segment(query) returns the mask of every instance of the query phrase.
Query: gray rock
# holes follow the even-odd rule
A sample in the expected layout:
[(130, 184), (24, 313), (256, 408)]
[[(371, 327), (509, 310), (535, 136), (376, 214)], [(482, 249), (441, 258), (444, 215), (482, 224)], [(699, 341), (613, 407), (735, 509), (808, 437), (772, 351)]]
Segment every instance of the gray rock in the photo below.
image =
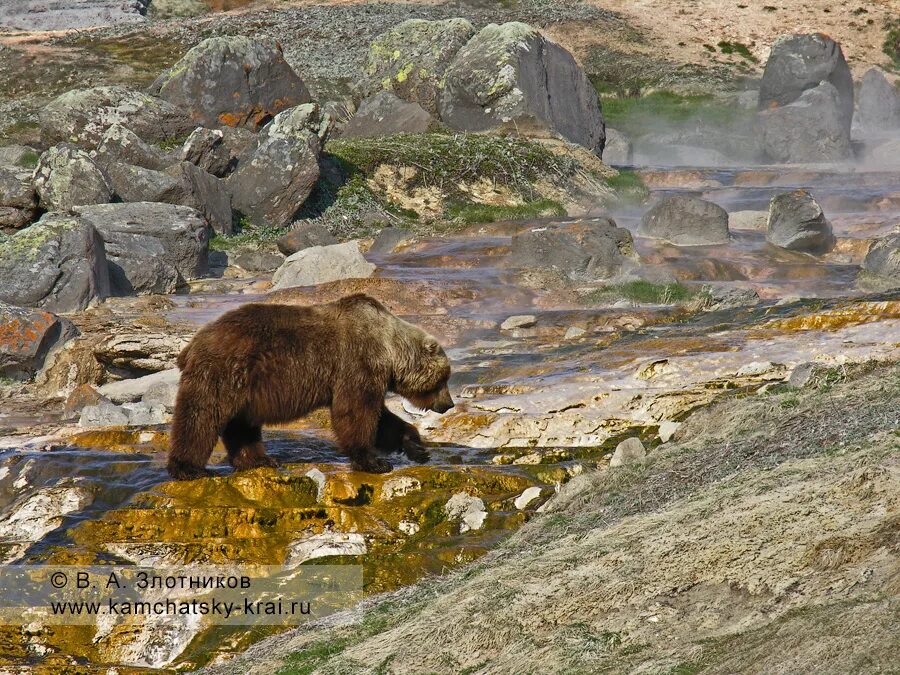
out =
[(871, 247), (862, 265), (863, 269), (870, 273), (896, 281), (900, 282), (900, 233), (894, 233), (879, 240)]
[(339, 243), (336, 237), (322, 225), (317, 223), (302, 223), (277, 239), (276, 244), (280, 252), (288, 257), (301, 250), (315, 246), (328, 246)]
[(105, 242), (112, 292), (116, 295), (125, 295), (149, 293), (172, 293), (187, 280), (204, 276), (208, 269), (208, 229), (204, 218), (194, 209), (182, 206), (142, 202), (138, 203), (99, 205), (75, 208), (76, 213), (86, 222), (95, 227)]
[(341, 137), (350, 138), (384, 136), (405, 133), (425, 133), (441, 125), (417, 103), (403, 101), (390, 92), (383, 91), (363, 100), (358, 110), (344, 126), (341, 132)]
[(609, 165), (631, 165), (633, 162), (633, 149), (630, 140), (621, 132), (612, 128), (606, 127), (605, 131), (606, 137), (602, 157), (603, 162)]
[(603, 218), (598, 220), (537, 228), (515, 235), (512, 239), (511, 250), (507, 263), (511, 267), (525, 269), (543, 269), (556, 271), (575, 281), (594, 281), (612, 278), (634, 264), (633, 238), (627, 229), (617, 227), (613, 219)]
[(96, 405), (86, 406), (81, 410), (81, 412), (78, 424), (82, 427), (93, 427), (126, 426), (129, 424), (129, 417), (128, 412), (119, 406), (108, 402), (102, 402)]
[(128, 417), (127, 425), (132, 426), (152, 426), (166, 423), (171, 419), (164, 405), (151, 405), (143, 401), (140, 402), (123, 404), (122, 408), (126, 413)]
[(163, 151), (158, 147), (145, 142), (133, 132), (122, 125), (114, 124), (105, 133), (96, 151), (94, 158), (102, 167), (114, 162), (137, 166), (154, 170), (162, 170), (175, 163), (177, 159)]
[(0, 3), (0, 27), (28, 31), (48, 31), (84, 29), (120, 23), (138, 23), (145, 20), (144, 16), (149, 0), (69, 0), (62, 2), (51, 0), (16, 0), (12, 2)]
[(782, 107), (799, 100), (805, 91), (819, 87), (824, 81), (835, 87), (836, 111), (839, 126), (849, 135), (854, 106), (854, 96), (852, 76), (839, 44), (822, 33), (815, 34), (782, 36), (773, 45), (761, 80), (758, 109), (769, 110), (775, 106)]
[(290, 108), (275, 116), (270, 123), (263, 128), (258, 136), (260, 144), (267, 139), (277, 137), (302, 141), (306, 139), (309, 133), (316, 134), (321, 144), (325, 144), (333, 125), (333, 120), (330, 115), (323, 113), (320, 107), (314, 103), (307, 103)]
[(180, 378), (180, 372), (176, 369), (167, 369), (141, 377), (127, 379), (109, 383), (99, 387), (99, 393), (114, 403), (118, 404), (141, 401), (155, 385), (173, 385), (177, 388)]
[(826, 219), (820, 206), (806, 190), (798, 190), (791, 192), (778, 194), (770, 200), (766, 239), (770, 243), (785, 249), (816, 254), (826, 253), (834, 247), (835, 241), (831, 225)]
[(834, 86), (824, 83), (817, 87), (805, 90), (797, 100), (789, 104), (764, 110), (759, 113), (762, 147), (767, 157), (776, 162), (789, 162), (794, 163), (839, 161), (851, 157), (850, 128), (844, 124), (842, 118), (842, 103)]
[(640, 235), (664, 240), (679, 246), (717, 245), (729, 242), (728, 213), (719, 206), (711, 202), (691, 196), (677, 195), (664, 199), (655, 205), (643, 216), (638, 231)]
[(251, 132), (245, 129), (227, 127), (215, 130), (199, 127), (186, 140), (181, 150), (180, 156), (182, 160), (195, 164), (209, 173), (220, 178), (225, 177), (232, 172), (237, 165), (240, 156), (257, 141), (256, 136)]
[(170, 175), (178, 176), (185, 189), (185, 199), (176, 203), (192, 207), (202, 214), (211, 228), (217, 233), (230, 236), (234, 232), (231, 200), (224, 181), (212, 175), (196, 165), (189, 162), (182, 162), (166, 170)]
[(350, 241), (329, 246), (318, 246), (304, 249), (288, 257), (283, 264), (273, 275), (273, 288), (277, 289), (298, 286), (311, 286), (338, 280), (352, 278), (369, 278), (375, 270), (375, 265), (367, 262), (359, 250), (358, 242)]
[(43, 142), (48, 146), (63, 142), (70, 142), (87, 149), (95, 149), (101, 142), (106, 132), (111, 126), (118, 124), (132, 131), (143, 140), (154, 143), (186, 135), (196, 126), (185, 113), (168, 103), (152, 96), (119, 86), (103, 86), (87, 89), (72, 90), (59, 96), (40, 111), (39, 120)]
[(112, 162), (105, 168), (115, 195), (123, 202), (154, 202), (174, 204), (182, 204), (188, 200), (188, 191), (180, 176), (164, 172), (116, 162)]
[(809, 362), (798, 364), (793, 370), (787, 380), (788, 385), (795, 388), (803, 388), (811, 384), (815, 377), (822, 369), (822, 365)]
[(33, 147), (23, 145), (0, 146), (0, 168), (4, 168), (15, 172), (22, 171), (32, 172), (36, 165), (39, 154)]
[(174, 334), (170, 331), (156, 332), (144, 330), (124, 331), (111, 335), (94, 348), (93, 353), (96, 360), (112, 372), (139, 377), (152, 373), (174, 369), (179, 354), (189, 342), (188, 336)]
[(743, 210), (730, 212), (728, 216), (728, 224), (730, 229), (763, 231), (767, 228), (768, 212), (761, 210)]
[(34, 175), (34, 187), (43, 208), (47, 210), (68, 211), (77, 206), (110, 202), (114, 194), (108, 175), (86, 152), (70, 144), (61, 144), (51, 148), (42, 154)]
[(17, 307), (0, 302), (0, 375), (5, 377), (30, 378), (42, 368), (48, 355), (72, 338), (76, 336), (78, 332), (71, 323), (51, 313), (36, 309)]
[(248, 272), (254, 273), (261, 272), (270, 272), (279, 268), (285, 262), (285, 257), (277, 253), (259, 250), (245, 250), (228, 259), (232, 264)]
[(242, 36), (226, 36), (206, 39), (187, 53), (184, 57), (157, 78), (150, 88), (150, 92), (189, 112), (195, 123), (210, 127), (221, 125), (245, 127), (254, 130), (263, 126), (279, 112), (310, 100), (309, 93), (304, 83), (285, 61), (279, 44), (273, 40), (260, 40)]
[(609, 466), (615, 468), (637, 464), (639, 464), (646, 459), (646, 452), (643, 444), (639, 438), (635, 437), (631, 437), (620, 442), (617, 446), (610, 461)]
[(149, 387), (142, 397), (142, 402), (153, 408), (161, 407), (169, 412), (174, 411), (177, 397), (178, 387), (178, 382), (160, 382)]
[(716, 311), (757, 305), (761, 299), (755, 289), (730, 286), (719, 284), (711, 284), (704, 287), (705, 301), (702, 311)]
[(31, 177), (28, 173), (0, 168), (0, 230), (9, 229), (20, 229), (31, 223), (37, 214), (37, 199)]
[(443, 89), (446, 71), (456, 55), (475, 33), (475, 29), (467, 19), (460, 18), (438, 21), (414, 19), (405, 21), (379, 36), (372, 42), (365, 67), (365, 76), (359, 87), (364, 98), (385, 90), (392, 92), (402, 100), (420, 105), (423, 110), (432, 115), (438, 115), (438, 102)]
[(859, 89), (858, 102), (858, 117), (860, 125), (863, 129), (880, 131), (900, 128), (900, 91), (888, 81), (882, 71), (876, 68), (870, 68), (862, 78)]
[(467, 131), (481, 131), (498, 127), (508, 127), (521, 130), (551, 130), (568, 140), (586, 147), (599, 156), (603, 151), (605, 139), (604, 123), (595, 89), (570, 53), (527, 24), (512, 22), (500, 25), (490, 24), (479, 31), (457, 54), (446, 73), (446, 85), (441, 97), (439, 107), (441, 120), (452, 128)]
[(40, 308), (53, 312), (62, 313), (83, 310), (95, 301), (108, 297), (110, 293), (109, 272), (102, 238), (92, 225), (75, 217), (57, 213), (47, 213), (36, 223), (18, 232), (0, 243), (0, 301), (15, 305)]
[(500, 330), (513, 330), (521, 328), (530, 328), (535, 326), (537, 322), (537, 317), (534, 315), (516, 315), (508, 317), (500, 325)]
[(306, 117), (301, 125), (294, 124), (299, 118), (297, 111), (289, 111), (276, 117), (263, 133), (255, 150), (240, 161), (237, 170), (227, 179), (234, 210), (259, 226), (287, 227), (312, 190), (319, 176), (319, 156), (321, 145), (319, 134), (318, 106), (312, 106), (312, 114)]
[(414, 240), (415, 236), (410, 230), (403, 228), (391, 227), (387, 227), (380, 230), (369, 250), (370, 253), (381, 254), (385, 254), (392, 253), (397, 247), (406, 242)]

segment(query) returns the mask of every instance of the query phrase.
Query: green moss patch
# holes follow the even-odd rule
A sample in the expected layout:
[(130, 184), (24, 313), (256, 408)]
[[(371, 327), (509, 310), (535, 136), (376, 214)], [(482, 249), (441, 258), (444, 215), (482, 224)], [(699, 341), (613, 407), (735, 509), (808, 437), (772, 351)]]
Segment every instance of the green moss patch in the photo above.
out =
[(657, 91), (644, 96), (634, 97), (606, 97), (602, 99), (603, 114), (609, 125), (630, 135), (639, 135), (650, 129), (658, 128), (661, 122), (676, 125), (690, 123), (717, 126), (727, 126), (740, 123), (753, 115), (752, 111), (744, 110), (730, 103), (723, 102), (710, 95), (683, 95), (668, 91)]
[(688, 286), (679, 283), (659, 284), (641, 280), (637, 280), (620, 284), (609, 285), (595, 290), (582, 297), (582, 301), (586, 304), (611, 304), (624, 299), (641, 304), (671, 305), (684, 303), (693, 299), (700, 293), (701, 289)]
[(649, 196), (649, 190), (641, 178), (636, 172), (628, 170), (619, 170), (617, 175), (605, 179), (606, 184), (615, 190), (617, 199), (620, 203), (633, 204), (639, 204), (645, 202)]

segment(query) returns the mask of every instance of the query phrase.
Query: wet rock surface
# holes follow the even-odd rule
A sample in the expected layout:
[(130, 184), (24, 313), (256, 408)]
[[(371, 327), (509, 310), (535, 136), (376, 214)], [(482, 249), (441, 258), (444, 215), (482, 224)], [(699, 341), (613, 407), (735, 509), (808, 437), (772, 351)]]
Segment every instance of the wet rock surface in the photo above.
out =
[(786, 249), (815, 253), (824, 253), (834, 247), (834, 237), (831, 226), (819, 205), (805, 189), (774, 196), (770, 203), (766, 237), (769, 242)]
[(651, 209), (644, 215), (638, 232), (643, 236), (661, 239), (680, 246), (693, 246), (723, 244), (729, 240), (729, 219), (726, 211), (714, 203), (693, 197), (675, 196), (662, 201)]

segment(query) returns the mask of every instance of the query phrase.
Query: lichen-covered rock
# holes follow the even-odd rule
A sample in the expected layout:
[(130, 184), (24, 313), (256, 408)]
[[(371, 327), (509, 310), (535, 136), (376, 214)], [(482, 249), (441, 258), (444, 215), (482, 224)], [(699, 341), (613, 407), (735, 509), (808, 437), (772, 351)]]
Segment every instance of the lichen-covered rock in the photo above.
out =
[(322, 225), (317, 223), (302, 223), (277, 239), (276, 244), (280, 252), (288, 257), (301, 250), (315, 246), (328, 246), (339, 243), (336, 237)]
[(152, 202), (181, 204), (187, 199), (187, 191), (180, 177), (166, 172), (117, 162), (107, 164), (106, 171), (116, 197), (123, 202)]
[(816, 254), (826, 253), (834, 247), (835, 241), (831, 226), (818, 203), (807, 191), (803, 189), (777, 195), (770, 200), (766, 239), (771, 243), (786, 249)]
[(458, 53), (446, 73), (446, 83), (439, 105), (441, 120), (452, 128), (468, 131), (481, 131), (498, 127), (548, 129), (571, 141), (587, 148), (599, 156), (603, 151), (605, 140), (605, 127), (596, 91), (571, 54), (530, 26), (516, 21), (500, 25), (490, 24), (477, 33)]
[(764, 110), (759, 113), (763, 151), (772, 161), (793, 163), (838, 161), (848, 158), (851, 154), (849, 126), (842, 120), (842, 103), (834, 86), (826, 82), (817, 87), (805, 90), (798, 99), (789, 104)]
[(642, 236), (665, 240), (678, 246), (714, 245), (727, 243), (729, 239), (728, 214), (723, 208), (711, 202), (691, 196), (677, 195), (662, 200), (648, 211), (642, 219), (637, 232)]
[(30, 377), (41, 369), (49, 353), (76, 335), (77, 330), (67, 321), (49, 312), (36, 309), (17, 307), (0, 302), (0, 375), (7, 377)]
[(95, 149), (101, 142), (106, 132), (111, 126), (118, 124), (132, 131), (143, 140), (154, 143), (186, 135), (196, 126), (186, 114), (167, 102), (155, 97), (120, 86), (103, 86), (86, 89), (72, 90), (59, 96), (41, 110), (39, 116), (42, 139), (48, 146), (63, 142), (70, 142), (86, 149)]
[(114, 124), (105, 133), (96, 151), (95, 159), (102, 167), (114, 162), (118, 162), (154, 170), (161, 170), (177, 162), (176, 158), (156, 146), (147, 143), (129, 129), (119, 124)]
[(230, 174), (237, 165), (239, 157), (249, 147), (256, 142), (256, 136), (251, 132), (245, 129), (225, 127), (221, 129), (210, 129), (198, 127), (187, 139), (181, 149), (180, 154), (181, 160), (191, 162), (213, 175), (221, 178)]
[(900, 233), (895, 233), (882, 238), (874, 244), (867, 254), (862, 267), (868, 272), (900, 283)]
[(317, 246), (304, 249), (288, 257), (283, 264), (273, 275), (273, 288), (278, 289), (299, 286), (312, 286), (342, 279), (370, 277), (375, 270), (375, 265), (368, 263), (362, 255), (356, 240), (328, 246)]
[(861, 127), (867, 130), (881, 131), (900, 128), (900, 91), (888, 81), (883, 72), (876, 68), (872, 68), (864, 74), (859, 87), (858, 102), (858, 119)]
[(319, 176), (319, 157), (321, 146), (321, 136), (327, 134), (328, 122), (319, 113), (318, 105), (309, 105), (296, 108), (277, 115), (261, 134), (257, 148), (242, 158), (236, 170), (228, 179), (228, 187), (231, 193), (233, 209), (240, 215), (246, 216), (258, 226), (288, 227), (312, 190)]
[(110, 292), (109, 275), (103, 241), (92, 225), (76, 217), (57, 213), (47, 213), (36, 223), (18, 232), (0, 243), (0, 301), (27, 307), (38, 307), (48, 311), (65, 313), (84, 309), (93, 302), (108, 297)]
[(0, 168), (0, 230), (16, 230), (25, 227), (33, 220), (37, 213), (37, 199), (30, 173)]
[(475, 29), (467, 19), (455, 18), (446, 20), (432, 21), (420, 19), (410, 19), (399, 24), (376, 38), (370, 47), (365, 68), (365, 76), (359, 87), (364, 97), (383, 91), (390, 91), (405, 102), (416, 103), (433, 116), (438, 114), (438, 99), (443, 89), (445, 72), (458, 52), (475, 33)]
[(388, 91), (383, 91), (365, 99), (361, 102), (358, 110), (341, 130), (341, 136), (345, 138), (355, 138), (392, 135), (402, 133), (425, 133), (433, 130), (438, 123), (436, 119), (418, 104), (404, 101)]
[(852, 76), (839, 44), (823, 33), (782, 36), (773, 44), (764, 72), (760, 87), (758, 108), (763, 111), (783, 106), (799, 100), (805, 91), (816, 88), (824, 81), (835, 87), (837, 117), (842, 128), (849, 134), (854, 108), (854, 96)]
[(189, 51), (183, 58), (162, 74), (151, 86), (150, 91), (173, 104), (189, 112), (195, 123), (214, 127), (221, 124), (233, 127), (240, 126), (255, 130), (267, 123), (277, 113), (310, 100), (309, 92), (303, 82), (284, 59), (280, 45), (275, 40), (262, 40), (241, 36), (208, 38)]
[(192, 208), (167, 204), (139, 202), (135, 203), (98, 205), (76, 208), (76, 213), (86, 222), (94, 226), (100, 234), (105, 244), (112, 290), (114, 295), (125, 295), (151, 293), (172, 293), (187, 280), (204, 276), (208, 269), (208, 227), (202, 215)]
[(604, 218), (596, 220), (557, 226), (537, 228), (515, 235), (512, 239), (511, 251), (508, 260), (508, 266), (528, 270), (543, 269), (559, 273), (571, 280), (590, 281), (609, 279), (631, 267), (635, 258), (632, 236), (627, 229), (618, 227), (612, 219)]
[(71, 144), (61, 144), (51, 148), (42, 154), (34, 175), (34, 186), (42, 207), (47, 210), (68, 211), (77, 206), (110, 202), (114, 194), (108, 175), (85, 151)]

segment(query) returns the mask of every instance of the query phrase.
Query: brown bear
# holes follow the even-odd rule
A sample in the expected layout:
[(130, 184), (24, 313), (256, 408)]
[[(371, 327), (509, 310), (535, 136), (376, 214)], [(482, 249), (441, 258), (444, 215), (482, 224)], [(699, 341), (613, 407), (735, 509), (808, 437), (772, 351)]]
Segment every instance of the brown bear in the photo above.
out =
[(252, 303), (230, 311), (201, 329), (177, 359), (181, 374), (172, 428), (168, 470), (175, 479), (190, 479), (210, 475), (206, 466), (218, 437), (222, 437), (231, 465), (238, 470), (277, 464), (265, 451), (260, 432), (263, 424), (290, 422), (319, 407), (330, 406), (332, 426), (342, 451), (350, 458), (354, 469), (370, 472), (390, 472), (392, 464), (377, 455), (401, 451), (417, 462), (428, 458), (415, 428), (387, 410), (383, 401), (388, 390), (398, 394), (417, 407), (443, 413), (454, 406), (447, 384), (450, 373), (449, 359), (437, 341), (422, 330), (398, 318), (374, 299), (359, 293), (330, 303), (305, 307)]

